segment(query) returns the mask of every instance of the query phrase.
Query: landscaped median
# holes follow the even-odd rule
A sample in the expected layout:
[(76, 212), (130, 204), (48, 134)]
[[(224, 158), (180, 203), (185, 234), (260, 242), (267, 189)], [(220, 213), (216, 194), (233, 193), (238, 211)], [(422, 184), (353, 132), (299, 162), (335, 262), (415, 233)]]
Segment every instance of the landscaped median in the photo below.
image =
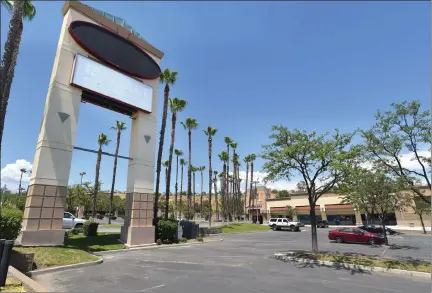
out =
[(225, 225), (221, 227), (222, 229), (222, 233), (239, 233), (254, 232), (265, 231), (269, 231), (269, 227), (257, 224), (247, 223), (234, 223), (226, 225)]
[(21, 282), (18, 281), (12, 278), (7, 278), (5, 287), (0, 287), (0, 292), (27, 292), (25, 288), (22, 286)]
[(409, 275), (423, 277), (430, 277), (431, 267), (429, 262), (418, 260), (402, 260), (383, 258), (353, 253), (345, 253), (319, 252), (315, 253), (308, 251), (293, 251), (285, 253), (277, 253), (273, 256), (277, 259), (287, 262), (291, 262), (299, 264), (311, 264), (350, 269), (350, 270), (367, 271), (384, 272), (402, 275)]

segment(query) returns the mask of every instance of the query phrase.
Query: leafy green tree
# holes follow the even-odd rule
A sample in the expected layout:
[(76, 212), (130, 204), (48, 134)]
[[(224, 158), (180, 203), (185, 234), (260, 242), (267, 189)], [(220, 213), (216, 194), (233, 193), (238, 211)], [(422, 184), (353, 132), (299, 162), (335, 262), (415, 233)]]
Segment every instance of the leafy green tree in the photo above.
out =
[(296, 214), (296, 209), (293, 207), (289, 205), (287, 206), (286, 207), (286, 211), (284, 211), (284, 215), (288, 218), (291, 219), (295, 218), (294, 217), (297, 213)]
[(305, 181), (310, 209), (312, 241), (312, 251), (318, 251), (317, 233), (315, 207), (319, 198), (324, 194), (332, 189), (343, 179), (344, 173), (343, 164), (348, 163), (349, 160), (357, 157), (357, 152), (349, 148), (353, 134), (342, 134), (337, 131), (331, 136), (328, 133), (319, 135), (315, 132), (309, 133), (297, 129), (291, 130), (283, 126), (273, 126), (270, 137), (272, 143), (263, 147), (263, 152), (262, 157), (265, 161), (263, 170), (268, 174), (264, 180), (267, 181), (274, 181), (280, 179), (290, 181), (295, 175), (300, 175)]
[(424, 222), (424, 216), (429, 215), (431, 215), (431, 205), (428, 204), (423, 200), (419, 197), (415, 197), (413, 201), (409, 201), (409, 202), (408, 206), (412, 208), (415, 214), (418, 215), (422, 226), (423, 232), (424, 234), (428, 234), (427, 233)]
[(301, 181), (296, 184), (297, 191), (304, 192), (306, 191), (306, 183), (303, 181)]
[(281, 199), (289, 199), (291, 198), (290, 193), (286, 190), (279, 190), (281, 191), (277, 191), (277, 193), (276, 198)]
[[(356, 179), (341, 183), (339, 188), (343, 190), (344, 194), (343, 199), (343, 203), (349, 203), (358, 210), (373, 211), (379, 218), (384, 232), (385, 230), (385, 221), (388, 213), (392, 213), (396, 210), (402, 210), (407, 206), (408, 200), (404, 194), (400, 192), (402, 185), (397, 181), (389, 176), (385, 173), (379, 170), (368, 170), (364, 169), (355, 173)], [(384, 233), (385, 243), (388, 244), (388, 240), (385, 231)]]
[[(426, 197), (415, 183), (418, 180), (424, 180), (431, 190), (430, 172), (431, 174), (431, 164), (430, 147), (432, 142), (431, 133), (430, 110), (421, 110), (421, 106), (419, 101), (404, 102), (391, 104), (392, 110), (384, 112), (378, 111), (375, 117), (376, 121), (372, 128), (369, 130), (361, 132), (364, 139), (365, 149), (369, 154), (371, 159), (378, 168), (383, 168), (390, 174), (399, 180), (402, 180), (413, 191), (415, 195), (423, 199), (426, 203), (431, 204), (430, 198)], [(402, 154), (409, 153), (413, 153), (412, 161), (417, 162), (421, 169), (413, 168), (407, 168), (402, 161)], [(429, 148), (427, 154), (423, 153)]]

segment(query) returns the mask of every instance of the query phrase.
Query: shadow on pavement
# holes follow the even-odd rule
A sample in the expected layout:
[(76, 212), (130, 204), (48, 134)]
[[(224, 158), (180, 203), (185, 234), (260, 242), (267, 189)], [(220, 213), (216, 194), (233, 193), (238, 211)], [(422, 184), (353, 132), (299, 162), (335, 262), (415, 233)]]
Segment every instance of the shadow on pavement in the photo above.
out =
[(388, 248), (388, 249), (395, 250), (419, 250), (419, 247), (408, 245), (391, 244), (390, 244)]

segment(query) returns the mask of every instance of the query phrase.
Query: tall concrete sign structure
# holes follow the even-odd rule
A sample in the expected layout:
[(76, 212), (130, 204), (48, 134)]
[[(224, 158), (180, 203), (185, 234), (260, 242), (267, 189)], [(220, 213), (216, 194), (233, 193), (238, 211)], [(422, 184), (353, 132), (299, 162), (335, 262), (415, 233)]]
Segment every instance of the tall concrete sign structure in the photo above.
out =
[(121, 240), (129, 246), (154, 242), (153, 205), (155, 144), (158, 96), (158, 86), (161, 70), (159, 66), (163, 53), (142, 39), (124, 20), (94, 9), (76, 1), (67, 1), (62, 10), (64, 18), (50, 82), (29, 185), (23, 221), (23, 230), (18, 240), (23, 245), (58, 245), (63, 243), (64, 237), (62, 222), (80, 105), (82, 101), (98, 105), (132, 117), (130, 148), (127, 184), (127, 193), (125, 223), (121, 231)]

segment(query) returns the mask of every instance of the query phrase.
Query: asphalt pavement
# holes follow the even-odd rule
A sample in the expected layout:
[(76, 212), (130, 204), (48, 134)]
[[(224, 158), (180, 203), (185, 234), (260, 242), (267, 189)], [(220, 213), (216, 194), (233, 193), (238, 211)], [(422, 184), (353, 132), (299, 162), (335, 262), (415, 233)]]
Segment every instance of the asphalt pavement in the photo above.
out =
[[(104, 255), (104, 263), (97, 266), (69, 270), (37, 276), (37, 280), (50, 289), (57, 291), (100, 291), (171, 292), (207, 292), (211, 293), (230, 292), (280, 292), (307, 293), (311, 292), (330, 293), (340, 292), (349, 293), (362, 293), (366, 292), (383, 293), (430, 292), (430, 279), (361, 272), (348, 270), (322, 267), (300, 267), (272, 259), (273, 253), (294, 249), (308, 249), (310, 245), (310, 230), (304, 232), (294, 232), (274, 231), (239, 234), (227, 234), (215, 236), (206, 239), (209, 243), (156, 249), (125, 251)], [(346, 250), (382, 253), (385, 248), (371, 248), (366, 245), (355, 245), (330, 243), (327, 238), (327, 231), (319, 230), (319, 250)], [(423, 256), (423, 246), (430, 242), (430, 237), (418, 236), (412, 239), (408, 237), (391, 239), (395, 244), (418, 245), (418, 250), (412, 249), (404, 252), (416, 252), (418, 256)], [(401, 250), (384, 251), (385, 256), (396, 257)], [(430, 246), (425, 253), (430, 253)]]

